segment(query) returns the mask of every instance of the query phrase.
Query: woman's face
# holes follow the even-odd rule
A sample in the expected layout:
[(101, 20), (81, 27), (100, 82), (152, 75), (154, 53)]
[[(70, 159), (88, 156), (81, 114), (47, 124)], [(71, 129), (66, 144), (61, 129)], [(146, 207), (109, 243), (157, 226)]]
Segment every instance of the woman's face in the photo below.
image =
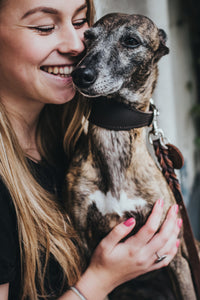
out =
[(0, 12), (0, 97), (2, 101), (11, 103), (14, 105), (18, 103), (29, 103), (33, 102), (61, 104), (72, 99), (75, 93), (70, 74), (80, 57), (79, 57), (84, 49), (83, 38), (83, 33), (88, 27), (86, 16), (87, 8), (85, 0), (6, 0), (5, 5)]

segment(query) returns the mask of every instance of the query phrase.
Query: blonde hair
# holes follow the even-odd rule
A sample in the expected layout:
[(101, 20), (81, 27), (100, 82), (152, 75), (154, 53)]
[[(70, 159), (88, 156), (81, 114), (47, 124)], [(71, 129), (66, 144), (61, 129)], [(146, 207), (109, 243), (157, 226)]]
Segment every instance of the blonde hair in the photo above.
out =
[[(52, 195), (46, 191), (39, 185), (30, 172), (28, 164), (8, 117), (5, 107), (0, 102), (0, 175), (8, 189), (13, 200), (16, 212), (20, 247), (22, 278), (21, 288), (22, 288), (20, 300), (29, 298), (32, 300), (38, 299), (36, 284), (35, 280), (37, 275), (37, 284), (39, 285), (40, 297), (47, 298), (46, 292), (44, 286), (44, 280), (49, 259), (51, 254), (63, 269), (63, 284), (73, 285), (77, 281), (81, 274), (81, 264), (77, 247), (78, 241), (78, 236), (72, 227), (69, 219), (61, 210), (57, 202), (54, 200)], [(50, 162), (56, 164), (56, 159), (59, 155), (57, 151), (62, 152), (62, 142), (65, 129), (66, 131), (64, 141), (65, 146), (69, 154), (72, 150), (82, 130), (81, 121), (83, 115), (86, 109), (81, 103), (81, 97), (77, 96), (73, 100), (66, 104), (58, 106), (54, 105), (46, 105), (40, 115), (37, 131), (37, 141), (41, 154)], [(92, 25), (94, 14), (94, 6), (92, 0), (87, 0), (88, 8), (88, 16), (89, 24)], [(40, 261), (43, 254), (45, 257), (44, 263)]]

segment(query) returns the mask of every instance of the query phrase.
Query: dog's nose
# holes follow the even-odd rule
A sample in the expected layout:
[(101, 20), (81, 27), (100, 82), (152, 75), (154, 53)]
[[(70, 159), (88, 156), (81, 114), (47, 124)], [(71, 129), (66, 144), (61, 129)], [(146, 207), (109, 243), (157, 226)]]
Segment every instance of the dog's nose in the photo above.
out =
[(73, 81), (77, 87), (82, 88), (86, 88), (93, 84), (95, 81), (97, 77), (96, 73), (93, 69), (85, 68), (81, 67), (83, 68), (78, 68), (74, 70), (71, 74)]

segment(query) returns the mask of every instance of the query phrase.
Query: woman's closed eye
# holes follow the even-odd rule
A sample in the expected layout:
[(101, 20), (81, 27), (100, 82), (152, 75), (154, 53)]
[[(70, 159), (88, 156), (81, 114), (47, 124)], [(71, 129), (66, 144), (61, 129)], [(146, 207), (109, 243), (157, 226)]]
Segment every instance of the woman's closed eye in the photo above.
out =
[(35, 31), (41, 34), (46, 34), (50, 33), (55, 29), (55, 25), (42, 25), (40, 26), (30, 26), (28, 27), (32, 30), (36, 30)]
[(73, 22), (73, 26), (77, 29), (81, 28), (83, 26), (87, 23), (88, 23), (88, 22), (87, 18), (83, 18), (85, 19), (75, 21)]
[[(40, 26), (30, 26), (28, 27), (32, 30), (36, 30), (35, 31), (41, 34), (49, 34), (53, 32), (55, 28), (55, 25), (42, 25)], [(86, 23), (88, 23), (87, 19), (86, 18), (84, 19), (73, 22), (73, 25), (75, 28), (76, 29), (82, 28)]]

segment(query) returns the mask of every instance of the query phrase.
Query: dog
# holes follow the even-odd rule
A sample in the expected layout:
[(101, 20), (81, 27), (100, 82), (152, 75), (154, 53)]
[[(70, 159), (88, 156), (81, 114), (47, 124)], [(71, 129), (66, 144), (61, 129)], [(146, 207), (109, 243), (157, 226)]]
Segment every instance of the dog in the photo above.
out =
[[(87, 130), (82, 134), (66, 175), (67, 201), (66, 205), (74, 226), (80, 234), (85, 251), (84, 255), (87, 261), (100, 240), (117, 224), (132, 216), (136, 219), (137, 226), (133, 229), (132, 235), (144, 224), (148, 217), (156, 200), (160, 198), (164, 199), (164, 209), (166, 213), (170, 206), (175, 203), (174, 197), (165, 179), (147, 149), (146, 142), (146, 127), (127, 129), (125, 120), (120, 120), (121, 130), (114, 128), (112, 117), (112, 109), (126, 106), (125, 110), (136, 110), (144, 114), (148, 114), (152, 95), (157, 82), (158, 72), (157, 64), (161, 57), (168, 54), (169, 50), (166, 44), (166, 34), (162, 29), (158, 29), (150, 19), (144, 16), (114, 13), (104, 16), (85, 32), (86, 54), (72, 74), (73, 82), (80, 93), (87, 97), (88, 105), (98, 104), (96, 112), (99, 123), (111, 122), (109, 129), (89, 121)], [(148, 274), (124, 284), (116, 289), (109, 295), (110, 299), (168, 300), (172, 299), (197, 300), (188, 261), (184, 242), (183, 240), (176, 256), (168, 267)], [(104, 105), (102, 110), (101, 101)]]

